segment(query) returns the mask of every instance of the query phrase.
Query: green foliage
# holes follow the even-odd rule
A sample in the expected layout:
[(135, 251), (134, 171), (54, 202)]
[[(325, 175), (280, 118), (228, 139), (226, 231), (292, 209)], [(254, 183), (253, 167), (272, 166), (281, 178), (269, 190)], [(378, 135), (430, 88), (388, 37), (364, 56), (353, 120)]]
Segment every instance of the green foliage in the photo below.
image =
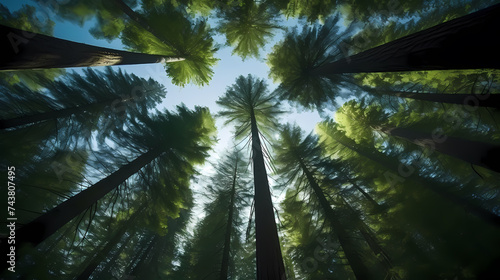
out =
[(394, 22), (398, 18), (406, 18), (425, 17), (425, 20), (420, 20), (419, 25), (425, 24), (429, 27), (438, 24), (435, 19), (440, 18), (445, 21), (461, 16), (492, 5), (496, 2), (491, 0), (479, 1), (449, 0), (445, 1), (425, 0), (395, 1), (378, 1), (356, 0), (342, 0), (337, 3), (339, 10), (348, 21), (377, 22)]
[[(173, 148), (185, 154), (178, 157), (184, 156), (189, 157), (190, 161), (196, 163), (202, 163), (215, 140), (214, 137), (216, 133), (215, 122), (208, 108), (196, 106), (194, 110), (189, 110), (184, 104), (177, 106), (177, 114), (166, 110), (153, 116), (141, 116), (129, 126), (127, 130), (117, 131), (113, 139), (118, 144), (123, 143), (133, 151), (140, 151), (146, 149), (157, 148), (166, 149)], [(171, 135), (176, 135), (176, 137), (171, 137)], [(171, 156), (175, 157), (175, 153)]]
[(313, 27), (304, 26), (302, 33), (295, 30), (286, 35), (285, 39), (273, 47), (273, 51), (268, 56), (267, 60), (270, 67), (269, 77), (275, 82), (281, 83), (277, 91), (280, 97), (299, 104), (307, 108), (311, 109), (315, 107), (321, 109), (327, 101), (335, 105), (335, 98), (339, 96), (342, 87), (350, 83), (350, 77), (347, 75), (335, 75), (327, 77), (317, 74), (314, 70), (321, 66), (334, 61), (341, 57), (342, 53), (338, 46), (349, 34), (349, 29), (341, 31), (341, 27), (339, 24), (340, 17), (337, 15), (329, 18), (324, 25), (313, 25)]
[(225, 109), (218, 113), (218, 115), (226, 118), (225, 124), (235, 123), (236, 127), (235, 137), (240, 138), (249, 136), (251, 127), (251, 118), (253, 114), (259, 127), (259, 131), (267, 137), (271, 137), (272, 130), (276, 128), (278, 124), (277, 117), (284, 112), (280, 108), (279, 103), (277, 103), (275, 94), (271, 93), (267, 90), (267, 86), (263, 80), (256, 78), (249, 74), (247, 77), (241, 76), (238, 77), (235, 84), (227, 88), (226, 94), (218, 99), (216, 103)]
[(345, 135), (358, 143), (363, 142), (373, 142), (373, 131), (379, 129), (379, 127), (384, 125), (384, 122), (387, 117), (380, 106), (372, 105), (366, 106), (362, 100), (360, 104), (354, 100), (352, 100), (343, 104), (343, 105), (335, 114), (335, 121), (339, 124), (339, 129), (343, 131)]
[(195, 17), (200, 15), (205, 17), (210, 16), (213, 12), (222, 10), (226, 9), (230, 9), (237, 6), (242, 6), (245, 0), (180, 0), (143, 0), (141, 4), (144, 10), (148, 10), (153, 8), (156, 6), (160, 6), (166, 3), (171, 3), (175, 7), (184, 9), (190, 16)]
[[(405, 149), (387, 148), (383, 153), (374, 151), (372, 147), (349, 140), (333, 121), (319, 123), (317, 130), (325, 154), (352, 166), (354, 172), (374, 189), (390, 208), (383, 215), (377, 216), (370, 215), (366, 221), (372, 223), (387, 245), (403, 242), (404, 246), (392, 247), (394, 266), (401, 276), (410, 279), (417, 279), (439, 274), (444, 278), (454, 275), (469, 277), (478, 273), (484, 269), (478, 262), (471, 262), (466, 260), (470, 254), (478, 254), (484, 257), (484, 262), (489, 262), (496, 257), (494, 252), (480, 245), (474, 249), (460, 244), (475, 242), (469, 227), (463, 222), (474, 224), (484, 229), (484, 234), (491, 237), (486, 243), (499, 241), (493, 237), (498, 229), (468, 214), (463, 215), (464, 204), (453, 202), (445, 192), (459, 193), (465, 197), (467, 193), (473, 192), (480, 196), (481, 191), (474, 182), (475, 190), (464, 187), (468, 180), (461, 180), (462, 187), (452, 183), (455, 175), (448, 174), (444, 175), (437, 170), (435, 165), (425, 166), (426, 160), (412, 157), (411, 152)], [(447, 239), (435, 238), (437, 236), (458, 236), (447, 230), (460, 232), (460, 237)], [(480, 203), (486, 207), (488, 198), (483, 197)], [(397, 163), (406, 158), (411, 158), (403, 165)], [(481, 184), (486, 187), (487, 181), (483, 180)], [(466, 264), (455, 267), (457, 263)], [(438, 187), (440, 191), (433, 189)]]
[(244, 60), (249, 57), (259, 58), (259, 50), (274, 36), (273, 32), (280, 28), (277, 21), (277, 14), (272, 11), (266, 3), (262, 3), (258, 4), (253, 1), (246, 1), (240, 6), (235, 6), (222, 9), (219, 16), (221, 19), (217, 30), (226, 36), (226, 45), (234, 48), (232, 54), (239, 55)]
[(322, 22), (335, 11), (336, 2), (331, 0), (271, 0), (270, 3), (280, 9), (285, 17), (305, 18), (310, 24), (318, 20)]
[[(104, 72), (93, 70), (89, 68), (83, 70), (83, 75), (73, 72), (66, 75), (63, 79), (54, 81), (45, 77), (40, 85), (44, 87), (45, 91), (38, 91), (32, 90), (23, 85), (17, 85), (10, 88), (4, 88), (4, 93), (0, 98), (1, 118), (6, 120), (22, 116), (40, 116), (33, 122), (35, 126), (40, 122), (52, 122), (59, 123), (59, 129), (51, 131), (59, 138), (59, 145), (64, 146), (78, 145), (79, 142), (88, 142), (94, 130), (100, 130), (98, 140), (102, 143), (115, 129), (119, 129), (132, 118), (145, 114), (156, 106), (166, 94), (164, 87), (152, 79), (144, 79), (132, 74), (125, 73), (121, 70), (115, 71), (108, 67)], [(68, 113), (64, 115), (58, 115), (49, 119), (43, 118), (43, 114), (49, 112)], [(10, 131), (6, 135), (18, 133)]]
[(40, 19), (36, 13), (36, 8), (30, 5), (23, 5), (22, 8), (13, 13), (10, 12), (8, 8), (1, 4), (0, 5), (0, 23), (3, 25), (46, 35), (52, 35), (54, 28), (54, 22), (48, 18)]
[(295, 182), (299, 181), (304, 183), (306, 182), (299, 177), (303, 177), (302, 168), (299, 161), (301, 161), (308, 166), (318, 164), (318, 158), (320, 154), (320, 150), (317, 144), (317, 138), (311, 134), (304, 136), (301, 128), (295, 125), (287, 124), (281, 127), (280, 136), (280, 141), (276, 143), (274, 148), (276, 155), (276, 161), (279, 167), (277, 172), (286, 178), (291, 182)]
[(286, 194), (286, 198), (282, 202), (281, 206), (284, 212), (281, 218), (286, 229), (285, 241), (288, 246), (287, 254), (291, 257), (298, 276), (302, 279), (327, 279), (330, 277), (338, 277), (341, 279), (349, 279), (355, 277), (349, 269), (339, 243), (334, 237), (334, 233), (322, 224), (322, 217), (318, 215), (316, 205), (308, 202), (294, 190), (290, 189)]
[[(216, 172), (210, 179), (210, 183), (207, 187), (207, 194), (210, 200), (204, 207), (205, 217), (199, 221), (197, 225), (187, 251), (183, 254), (190, 257), (189, 263), (181, 263), (178, 272), (185, 271), (183, 277), (189, 279), (220, 279), (224, 252), (228, 249), (229, 259), (226, 264), (229, 277), (237, 277), (235, 271), (238, 260), (237, 256), (246, 253), (242, 243), (242, 213), (244, 208), (249, 206), (251, 196), (249, 192), (247, 165), (240, 150), (234, 150), (233, 152), (225, 155), (222, 160), (215, 166)], [(227, 237), (231, 238), (229, 244), (225, 243)]]
[[(88, 31), (96, 38), (101, 39), (105, 39), (109, 41), (118, 38), (125, 26), (125, 17), (120, 9), (112, 1), (90, 0), (86, 1), (72, 0), (57, 0), (51, 1), (35, 0), (44, 11), (46, 13), (49, 11), (53, 11), (56, 18), (82, 26), (88, 21), (95, 19), (97, 23)], [(137, 4), (137, 0), (123, 0), (128, 5), (133, 7)]]
[(431, 92), (442, 93), (479, 93), (482, 91), (476, 87), (490, 80), (497, 81), (500, 77), (498, 71), (494, 70), (449, 70), (447, 71), (423, 71), (401, 72), (379, 73), (362, 73), (354, 75), (360, 84), (376, 88), (382, 88), (387, 87), (400, 88), (409, 87), (417, 85)]
[(134, 51), (165, 56), (171, 56), (184, 58), (186, 60), (173, 63), (167, 63), (165, 67), (167, 73), (172, 79), (172, 83), (176, 85), (183, 86), (189, 83), (201, 86), (208, 84), (214, 74), (212, 68), (219, 60), (213, 56), (218, 49), (213, 45), (212, 31), (205, 20), (195, 20), (191, 19), (181, 10), (170, 5), (164, 5), (155, 7), (150, 10), (145, 11), (140, 16), (144, 18), (149, 27), (154, 30), (155, 36), (139, 26), (131, 23), (126, 26), (121, 36), (122, 41), (129, 49)]

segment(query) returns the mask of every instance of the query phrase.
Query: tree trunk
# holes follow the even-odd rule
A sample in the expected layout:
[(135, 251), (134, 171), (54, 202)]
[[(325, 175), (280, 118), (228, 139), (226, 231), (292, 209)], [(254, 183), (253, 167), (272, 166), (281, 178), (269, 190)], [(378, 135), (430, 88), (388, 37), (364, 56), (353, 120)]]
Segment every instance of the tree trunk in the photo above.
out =
[(103, 279), (107, 280), (113, 278), (109, 275), (108, 274), (108, 270), (109, 272), (114, 264), (115, 264), (121, 253), (126, 247), (134, 235), (130, 234), (122, 243), (121, 245), (116, 251), (113, 255), (112, 259), (108, 261), (106, 265), (99, 273), (96, 277), (96, 279)]
[(150, 253), (153, 249), (159, 242), (159, 240), (161, 237), (156, 234), (155, 234), (152, 240), (149, 245), (146, 249), (142, 251), (141, 255), (138, 258), (139, 261), (137, 263), (133, 268), (129, 275), (129, 276), (133, 276), (137, 277), (140, 271), (144, 266), (146, 262), (146, 261), (149, 257)]
[[(120, 227), (113, 235), (106, 244), (106, 245), (102, 247), (94, 256), (91, 261), (87, 264), (85, 268), (75, 280), (86, 280), (90, 278), (90, 276), (99, 265), (111, 251), (119, 242), (122, 238), (122, 237), (129, 228), (130, 230), (130, 225), (134, 222), (141, 213), (142, 208), (132, 214), (130, 218), (124, 223)], [(132, 236), (132, 234), (129, 235)]]
[(252, 158), (254, 171), (255, 205), (256, 248), (257, 280), (286, 280), (286, 274), (282, 257), (271, 197), (263, 155), (261, 143), (254, 112), (252, 110), (251, 115)]
[(155, 236), (154, 232), (153, 234), (148, 236), (148, 234), (144, 232), (144, 235), (139, 237), (139, 244), (134, 248), (138, 248), (134, 253), (133, 251), (131, 256), (130, 256), (128, 264), (123, 273), (123, 275), (120, 279), (128, 279), (132, 276), (132, 272), (135, 266), (136, 267), (137, 266), (144, 255), (148, 253), (150, 249), (154, 244), (156, 234)]
[(164, 151), (157, 149), (152, 149), (137, 158), (133, 161), (127, 164), (107, 177), (60, 204), (24, 226), (16, 231), (16, 244), (19, 246), (24, 243), (31, 243), (34, 247), (43, 241), (64, 225), (83, 212), (112, 190), (116, 188), (128, 178), (137, 172), (146, 165), (162, 154)]
[(426, 145), (429, 145), (437, 151), (462, 160), (472, 164), (486, 168), (496, 172), (500, 172), (500, 145), (496, 145), (488, 143), (482, 142), (447, 136), (444, 141), (433, 141), (431, 134), (418, 131), (412, 129), (396, 127), (398, 128), (383, 128), (379, 130), (388, 135), (400, 138), (420, 146), (426, 147)]
[(368, 279), (376, 279), (376, 277), (370, 273), (370, 270), (365, 265), (360, 255), (356, 250), (355, 246), (341, 222), (327, 200), (324, 193), (317, 183), (312, 174), (304, 163), (303, 163), (301, 159), (299, 163), (307, 179), (317, 198), (328, 220), (331, 224), (333, 229), (337, 236), (348, 261), (357, 279), (361, 280)]
[(160, 261), (162, 255), (166, 253), (165, 251), (166, 243), (167, 243), (166, 236), (159, 236), (155, 245), (154, 246), (154, 250), (152, 250), (151, 256), (147, 262), (145, 261), (141, 263), (141, 267), (138, 266), (133, 270), (137, 272), (131, 273), (135, 276), (142, 279), (145, 278), (144, 273), (151, 278), (153, 274), (152, 271), (155, 271), (158, 279), (162, 278), (160, 274), (158, 266), (161, 262)]
[(313, 72), (320, 75), (325, 75), (347, 73), (378, 72), (418, 71), (425, 70), (468, 69), (474, 69), (489, 68), (500, 69), (500, 55), (498, 51), (500, 47), (500, 40), (497, 40), (500, 21), (500, 3), (465, 16), (440, 24), (357, 54), (316, 68)]
[(369, 194), (358, 185), (354, 182), (352, 180), (348, 179), (349, 183), (357, 190), (371, 203), (374, 208), (375, 209), (380, 210), (382, 206), (375, 201), (370, 194)]
[(74, 115), (90, 110), (94, 107), (112, 105), (116, 101), (118, 102), (122, 99), (118, 98), (114, 98), (105, 101), (93, 103), (75, 107), (49, 111), (32, 115), (24, 116), (10, 119), (0, 120), (0, 129), (4, 129), (16, 127), (33, 123), (41, 122), (53, 119), (69, 117), (69, 116)]
[(398, 276), (396, 272), (392, 272), (393, 268), (392, 261), (389, 255), (380, 244), (380, 242), (372, 231), (364, 222), (359, 216), (358, 214), (351, 206), (341, 195), (337, 196), (342, 200), (343, 204), (349, 209), (357, 223), (359, 231), (370, 248), (376, 257), (380, 256), (381, 260), (381, 264), (382, 264), (385, 270), (386, 275), (390, 275), (395, 278), (390, 279), (400, 279), (399, 274)]
[(99, 66), (119, 65), (142, 64), (179, 61), (184, 59), (180, 58), (140, 53), (136, 53), (93, 46), (89, 45), (56, 38), (37, 33), (33, 33), (18, 29), (0, 25), (0, 49), (3, 53), (0, 57), (0, 70), (38, 69)]
[(230, 247), (231, 237), (232, 225), (234, 209), (234, 200), (235, 196), (236, 184), (237, 170), (238, 158), (236, 158), (234, 171), (233, 175), (232, 186), (230, 196), (229, 212), (228, 217), (225, 235), (221, 268), (220, 277), (221, 280), (227, 280), (228, 275), (229, 259)]

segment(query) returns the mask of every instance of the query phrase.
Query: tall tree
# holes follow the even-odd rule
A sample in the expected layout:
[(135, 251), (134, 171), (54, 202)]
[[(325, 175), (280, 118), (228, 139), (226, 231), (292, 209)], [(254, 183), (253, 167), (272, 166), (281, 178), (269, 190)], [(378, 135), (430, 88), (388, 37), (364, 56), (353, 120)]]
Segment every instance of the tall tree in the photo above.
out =
[(204, 192), (209, 200), (204, 206), (205, 217), (197, 223), (193, 236), (189, 241), (189, 245), (183, 255), (190, 258), (189, 262), (181, 263), (178, 273), (185, 272), (181, 277), (188, 279), (225, 279), (239, 277), (235, 272), (236, 268), (237, 257), (242, 250), (242, 219), (241, 215), (244, 208), (249, 206), (251, 197), (248, 187), (248, 173), (243, 154), (235, 147), (233, 151), (225, 153), (218, 164), (214, 165), (215, 174), (211, 176)]
[[(105, 258), (110, 251), (117, 245), (128, 230), (132, 229), (138, 218), (142, 213), (143, 208), (135, 209), (135, 211), (127, 220), (123, 221), (117, 225), (117, 230), (113, 232), (111, 236), (107, 242), (97, 251), (90, 257), (90, 262), (86, 263), (85, 267), (79, 274), (76, 278), (78, 280), (85, 279), (89, 279), (90, 275), (94, 272), (99, 265)], [(134, 232), (130, 232), (129, 235), (132, 236)]]
[[(149, 172), (151, 164), (161, 164), (170, 167), (164, 173), (165, 179), (177, 182), (171, 189), (183, 185), (182, 189), (188, 188), (189, 178), (194, 173), (193, 164), (203, 163), (212, 142), (215, 129), (213, 120), (207, 108), (197, 107), (193, 112), (184, 106), (179, 106), (177, 115), (168, 111), (163, 114), (159, 114), (152, 118), (144, 117), (140, 123), (136, 123), (120, 136), (123, 143), (127, 143), (138, 151), (142, 150), (142, 154), (110, 175), (62, 203), (24, 226), (17, 231), (16, 242), (19, 248), (24, 244), (29, 243), (36, 246), (76, 216), (84, 211), (109, 192), (117, 187), (131, 176), (138, 172), (146, 166), (145, 170)], [(2, 239), (2, 244), (6, 244), (6, 240)], [(177, 135), (175, 138), (170, 135)]]
[(325, 75), (341, 73), (409, 71), (424, 70), (467, 69), (493, 68), (500, 69), (499, 59), (494, 50), (498, 47), (498, 43), (485, 37), (493, 31), (492, 26), (498, 25), (498, 16), (500, 12), (500, 5), (497, 4), (470, 14), (412, 34), (352, 56), (318, 67), (314, 72)]
[[(339, 211), (331, 207), (326, 195), (320, 186), (318, 179), (318, 172), (320, 159), (320, 148), (317, 144), (317, 139), (311, 135), (304, 137), (300, 128), (296, 126), (285, 125), (282, 129), (281, 134), (281, 140), (276, 146), (277, 162), (281, 163), (280, 172), (286, 175), (289, 180), (298, 184), (297, 188), (311, 188), (321, 208), (334, 231), (353, 271), (358, 279), (376, 279), (374, 271), (367, 266), (368, 261), (361, 259), (360, 255), (352, 237), (346, 227), (345, 222), (340, 219), (338, 213)], [(386, 274), (390, 274), (390, 267)], [(302, 186), (301, 184), (296, 182), (302, 182)]]
[[(227, 156), (227, 161), (220, 164), (218, 171), (220, 176), (217, 181), (229, 186), (230, 185), (228, 212), (226, 228), (224, 235), (224, 244), (220, 272), (220, 280), (224, 280), (228, 279), (228, 276), (230, 264), (230, 253), (232, 248), (233, 253), (236, 249), (231, 247), (232, 240), (237, 240), (238, 235), (232, 236), (233, 231), (238, 233), (237, 226), (239, 225), (233, 221), (237, 220), (242, 206), (246, 206), (250, 203), (247, 202), (249, 195), (246, 186), (247, 182), (244, 181), (246, 172), (245, 163), (243, 156), (240, 151), (236, 150), (231, 154)], [(228, 179), (232, 180), (227, 183)], [(231, 255), (236, 255), (235, 253)]]
[(224, 96), (220, 97), (216, 103), (225, 109), (218, 114), (227, 118), (226, 124), (233, 122), (236, 124), (236, 136), (240, 138), (245, 137), (251, 137), (252, 156), (254, 176), (254, 186), (256, 241), (257, 279), (261, 280), (268, 279), (286, 279), (286, 272), (284, 267), (271, 197), (264, 158), (265, 148), (261, 142), (262, 135), (268, 135), (272, 128), (277, 125), (277, 116), (283, 112), (275, 100), (275, 96), (269, 93), (265, 82), (248, 74), (247, 78), (243, 76), (238, 77), (235, 84), (228, 88)]
[[(12, 112), (11, 115), (23, 115), (7, 119), (0, 119), (0, 129), (13, 128), (43, 121), (70, 117), (77, 114), (77, 119), (84, 115), (86, 124), (93, 126), (103, 119), (108, 119), (107, 122), (114, 121), (117, 128), (123, 121), (124, 113), (133, 116), (139, 114), (146, 114), (148, 110), (155, 107), (165, 95), (164, 87), (152, 79), (147, 80), (132, 74), (125, 73), (121, 70), (115, 71), (108, 67), (104, 72), (96, 71), (89, 68), (83, 70), (84, 76), (73, 72), (69, 74), (62, 80), (55, 81), (45, 80), (42, 86), (48, 90), (44, 93), (34, 92), (28, 88), (20, 86), (14, 87), (12, 91), (5, 93), (6, 102), (13, 104), (27, 104), (31, 103), (46, 104), (47, 108), (37, 108), (33, 110), (33, 106), (26, 111), (22, 106), (18, 112)], [(81, 129), (91, 132), (92, 128)], [(109, 128), (104, 127), (102, 132)]]
[[(287, 94), (293, 100), (297, 100), (304, 104), (312, 104), (314, 100), (329, 99), (334, 99), (331, 91), (326, 94), (316, 93), (320, 97), (311, 95), (311, 89), (303, 93), (299, 89), (316, 87), (330, 79), (339, 80), (341, 76), (347, 73), (408, 71), (431, 70), (495, 68), (500, 68), (498, 54), (494, 51), (499, 47), (498, 42), (493, 42), (488, 34), (493, 34), (500, 12), (500, 6), (498, 4), (466, 16), (443, 23), (348, 57), (340, 58), (347, 53), (346, 44), (342, 44), (348, 37), (348, 32), (344, 31), (340, 33), (336, 26), (338, 19), (329, 19), (324, 26), (305, 27), (302, 33), (292, 32), (282, 42), (275, 46), (273, 52), (268, 57), (271, 67), (271, 77), (276, 81), (280, 81), (285, 91), (295, 90)], [(308, 80), (307, 86), (299, 84)]]
[(329, 279), (333, 278), (344, 279), (356, 279), (343, 253), (335, 233), (330, 226), (325, 226), (325, 217), (321, 208), (314, 199), (304, 199), (296, 189), (288, 188), (285, 198), (281, 204), (283, 210), (282, 219), (286, 232), (285, 239), (288, 245), (287, 252), (292, 259), (300, 279), (305, 279), (309, 280), (318, 279)]

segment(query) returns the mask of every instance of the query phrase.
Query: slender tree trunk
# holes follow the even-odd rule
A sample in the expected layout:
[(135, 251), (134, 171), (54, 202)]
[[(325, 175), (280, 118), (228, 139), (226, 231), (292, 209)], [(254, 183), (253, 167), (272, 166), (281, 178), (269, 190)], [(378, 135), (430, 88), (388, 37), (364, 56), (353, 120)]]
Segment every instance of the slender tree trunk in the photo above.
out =
[(359, 231), (370, 248), (375, 256), (380, 256), (381, 260), (381, 264), (383, 265), (386, 275), (391, 275), (397, 278), (390, 278), (393, 279), (400, 279), (399, 275), (393, 273), (392, 271), (393, 267), (391, 259), (389, 255), (380, 244), (380, 242), (376, 236), (368, 226), (364, 222), (359, 216), (358, 214), (352, 207), (341, 195), (337, 196), (341, 199), (343, 204), (349, 209), (357, 223)]
[(135, 266), (133, 266), (133, 268), (129, 275), (133, 276), (137, 276), (141, 269), (143, 268), (146, 261), (149, 257), (150, 253), (153, 249), (159, 242), (159, 240), (161, 237), (155, 234), (152, 240), (149, 245), (141, 254), (138, 259), (140, 259), (139, 260)]
[(130, 241), (134, 235), (130, 234), (122, 243), (118, 249), (113, 253), (113, 257), (108, 261), (106, 265), (99, 273), (96, 277), (96, 279), (103, 279), (105, 280), (112, 279), (111, 276), (107, 274), (111, 269), (114, 264), (115, 264), (121, 253), (127, 246)]
[(368, 279), (376, 279), (365, 265), (365, 263), (362, 259), (360, 254), (357, 251), (355, 246), (342, 223), (337, 217), (326, 198), (324, 193), (317, 183), (311, 172), (304, 163), (303, 163), (301, 159), (299, 163), (305, 175), (319, 202), (339, 240), (340, 244), (357, 279), (361, 280)]
[[(43, 241), (67, 223), (90, 207), (109, 192), (117, 187), (128, 178), (137, 172), (146, 165), (159, 156), (165, 151), (158, 149), (152, 149), (121, 168), (105, 178), (55, 207), (19, 229), (16, 233), (16, 243), (18, 248), (25, 243), (31, 243), (34, 247)], [(4, 240), (2, 237), (2, 244)]]
[(371, 195), (369, 194), (358, 185), (354, 182), (352, 180), (348, 179), (349, 183), (365, 197), (372, 205), (375, 209), (380, 209), (381, 205), (373, 199)]
[(154, 244), (155, 238), (155, 234), (149, 236), (145, 234), (145, 235), (140, 238), (140, 242), (141, 241), (138, 245), (138, 249), (133, 254), (127, 266), (124, 271), (124, 275), (123, 275), (122, 279), (128, 279), (128, 277), (132, 276), (132, 273), (135, 267), (139, 264), (140, 260), (144, 257), (145, 254), (147, 254)]
[(500, 55), (498, 51), (500, 47), (500, 40), (497, 40), (498, 30), (500, 23), (500, 3), (465, 16), (440, 24), (357, 54), (319, 67), (314, 72), (320, 75), (325, 75), (347, 73), (376, 72), (417, 71), (426, 70), (467, 69), (474, 69), (489, 68), (500, 69)]
[[(165, 236), (160, 236), (162, 237), (158, 237), (156, 244), (154, 246), (154, 250), (152, 250), (152, 252), (151, 256), (147, 262), (145, 261), (141, 263), (141, 267), (137, 266), (134, 270), (138, 274), (132, 274), (137, 277), (143, 278), (145, 277), (140, 277), (144, 271), (147, 271), (146, 275), (153, 275), (152, 271), (155, 271), (157, 276), (158, 274), (159, 275), (159, 271), (158, 266), (159, 265), (161, 256), (165, 253), (164, 247), (165, 248), (167, 241)], [(163, 277), (159, 276), (158, 276), (158, 279), (161, 279)]]
[(124, 223), (120, 227), (113, 235), (106, 244), (106, 245), (100, 248), (102, 249), (98, 251), (91, 260), (86, 266), (85, 268), (76, 279), (79, 280), (86, 280), (90, 278), (90, 276), (99, 265), (111, 251), (119, 242), (122, 238), (125, 233), (130, 227), (141, 213), (142, 208), (132, 214), (130, 218)]
[(107, 106), (111, 105), (115, 102), (118, 102), (122, 99), (116, 98), (103, 101), (84, 105), (75, 107), (49, 111), (32, 115), (24, 116), (10, 119), (0, 120), (0, 129), (4, 129), (16, 127), (29, 124), (41, 122), (53, 119), (69, 117), (69, 116), (79, 114), (86, 111), (102, 106)]
[(469, 163), (489, 169), (496, 172), (500, 172), (500, 145), (496, 145), (488, 143), (447, 136), (444, 141), (434, 141), (431, 134), (406, 128), (389, 128), (385, 127), (378, 130), (388, 135), (397, 137), (405, 140), (420, 146), (426, 147), (427, 145), (441, 153), (460, 159)]
[(222, 280), (227, 280), (228, 275), (229, 261), (230, 246), (231, 238), (232, 227), (234, 208), (234, 203), (236, 187), (237, 167), (238, 162), (238, 158), (236, 158), (234, 170), (233, 175), (232, 186), (230, 196), (229, 212), (227, 222), (225, 236), (223, 251), (223, 255), (222, 260), (220, 278)]
[(130, 52), (98, 47), (56, 38), (49, 36), (0, 25), (0, 49), (3, 53), (0, 57), (0, 70), (38, 69), (53, 68), (81, 67), (100, 66), (119, 65), (142, 64), (179, 61), (185, 59), (181, 58)]
[(271, 197), (263, 155), (261, 143), (259, 137), (259, 133), (254, 113), (251, 111), (251, 126), (252, 150), (254, 174), (255, 198), (255, 216), (256, 238), (256, 251), (257, 273), (257, 280), (286, 280), (286, 273), (282, 257)]

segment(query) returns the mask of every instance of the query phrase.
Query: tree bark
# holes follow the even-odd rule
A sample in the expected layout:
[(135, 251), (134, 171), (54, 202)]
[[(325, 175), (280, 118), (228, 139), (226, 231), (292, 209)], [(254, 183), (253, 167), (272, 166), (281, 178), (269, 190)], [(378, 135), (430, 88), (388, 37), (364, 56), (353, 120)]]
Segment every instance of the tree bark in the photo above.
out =
[(358, 185), (354, 182), (352, 180), (348, 179), (349, 183), (357, 190), (371, 203), (374, 208), (379, 210), (381, 207), (381, 206), (378, 202), (374, 200), (370, 194), (369, 194)]
[(236, 187), (237, 167), (238, 161), (238, 157), (235, 162), (235, 166), (233, 174), (232, 186), (230, 196), (229, 212), (227, 222), (224, 242), (222, 262), (221, 266), (220, 279), (223, 280), (227, 280), (228, 275), (229, 259), (230, 247), (231, 237), (232, 225), (234, 209), (234, 202)]
[(341, 195), (337, 196), (342, 200), (343, 204), (349, 209), (357, 223), (359, 231), (370, 248), (375, 256), (380, 256), (381, 260), (381, 264), (383, 265), (386, 275), (390, 275), (395, 278), (390, 279), (401, 279), (397, 273), (392, 272), (393, 268), (392, 261), (389, 255), (380, 244), (380, 242), (376, 236), (368, 226), (363, 221), (352, 207)]
[(146, 165), (162, 154), (164, 151), (157, 149), (152, 149), (121, 168), (110, 175), (50, 210), (21, 228), (16, 233), (16, 244), (31, 243), (34, 247), (43, 241), (64, 225), (83, 212), (112, 190), (116, 188), (128, 178), (137, 172)]
[[(105, 258), (122, 238), (122, 237), (129, 228), (130, 230), (130, 225), (134, 222), (141, 213), (142, 208), (132, 214), (130, 218), (123, 224), (121, 226), (113, 235), (106, 244), (106, 245), (101, 248), (94, 256), (91, 260), (86, 266), (85, 268), (75, 280), (86, 280), (90, 278), (90, 276)], [(133, 235), (130, 233), (129, 237)]]
[(415, 33), (371, 49), (316, 68), (313, 72), (323, 76), (332, 74), (374, 72), (388, 72), (434, 70), (459, 69), (476, 69), (487, 68), (500, 69), (500, 42), (497, 38), (499, 33), (497, 28), (500, 24), (500, 3), (487, 8)]
[(360, 255), (356, 250), (355, 246), (348, 234), (346, 230), (327, 200), (324, 193), (317, 183), (311, 172), (301, 159), (299, 163), (322, 208), (326, 216), (337, 236), (348, 261), (357, 279), (361, 280), (368, 279), (376, 279), (365, 265)]
[(256, 238), (256, 252), (257, 274), (257, 280), (286, 280), (286, 273), (282, 257), (273, 208), (269, 186), (258, 129), (255, 116), (252, 109), (251, 116), (251, 126), (252, 150), (254, 174), (255, 200), (255, 216)]
[(185, 59), (174, 57), (130, 52), (99, 47), (56, 38), (42, 34), (27, 32), (27, 31), (0, 25), (0, 49), (3, 53), (0, 57), (0, 70), (38, 69), (55, 68), (82, 67), (120, 65), (142, 64), (179, 61)]
[(112, 278), (107, 274), (111, 269), (112, 267), (116, 262), (121, 253), (126, 247), (134, 235), (130, 234), (122, 243), (120, 247), (118, 249), (113, 255), (112, 259), (108, 261), (106, 265), (99, 273), (96, 277), (96, 279), (103, 279), (107, 280)]
[(146, 261), (149, 257), (150, 253), (153, 249), (160, 241), (161, 237), (156, 234), (155, 234), (152, 240), (149, 245), (141, 254), (138, 259), (140, 259), (139, 260), (135, 266), (133, 266), (133, 268), (129, 275), (132, 276), (137, 276), (140, 272), (140, 271), (144, 266), (146, 262)]
[(124, 271), (121, 279), (129, 279), (129, 277), (133, 276), (132, 273), (133, 269), (137, 266), (144, 255), (147, 254), (154, 244), (155, 242), (156, 234), (153, 233), (153, 234), (149, 236), (145, 232), (143, 236), (139, 238), (139, 244), (134, 248), (139, 248), (134, 252), (131, 253), (134, 254), (130, 256), (128, 264)]
[[(116, 171), (112, 174), (55, 207), (19, 229), (16, 230), (16, 255), (20, 247), (26, 245), (30, 245), (35, 247), (57, 231), (67, 223), (90, 207), (100, 199), (146, 165), (165, 152), (159, 149), (152, 149)], [(0, 238), (0, 249), (5, 253), (9, 247), (7, 243), (7, 237)], [(0, 273), (7, 269), (8, 264), (5, 260), (0, 267)], [(6, 255), (4, 254), (2, 261), (4, 260)]]

